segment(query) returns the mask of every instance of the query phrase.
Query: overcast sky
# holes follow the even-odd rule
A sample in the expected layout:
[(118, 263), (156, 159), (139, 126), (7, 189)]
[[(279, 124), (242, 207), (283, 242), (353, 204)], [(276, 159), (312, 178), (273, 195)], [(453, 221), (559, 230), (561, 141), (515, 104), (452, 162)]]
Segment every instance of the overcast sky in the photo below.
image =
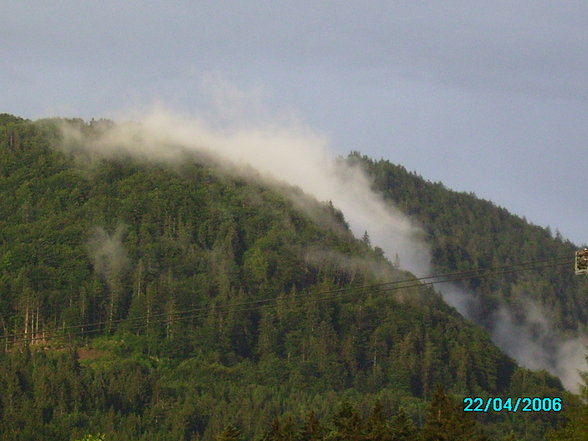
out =
[(549, 225), (577, 244), (588, 242), (588, 205), (586, 177), (588, 159), (588, 3), (584, 0), (372, 1), (160, 1), (32, 1), (0, 2), (0, 111), (34, 119), (47, 116), (116, 117), (123, 110), (161, 102), (176, 110), (195, 112), (211, 106), (206, 85), (219, 79), (234, 86), (234, 93), (257, 97), (266, 114), (292, 115), (329, 139), (332, 150), (340, 155), (356, 149), (377, 159), (383, 157), (453, 189), (474, 192), (542, 226)]

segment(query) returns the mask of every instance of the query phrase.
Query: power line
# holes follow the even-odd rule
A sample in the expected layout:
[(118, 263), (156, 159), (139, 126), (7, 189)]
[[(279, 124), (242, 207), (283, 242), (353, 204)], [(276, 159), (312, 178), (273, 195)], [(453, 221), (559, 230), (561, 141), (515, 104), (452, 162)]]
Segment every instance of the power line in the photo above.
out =
[[(415, 278), (404, 279), (373, 284), (360, 285), (321, 291), (317, 294), (343, 294), (355, 292), (359, 290), (379, 288), (382, 291), (392, 291), (405, 288), (425, 286), (454, 281), (485, 277), (492, 275), (509, 273), (532, 269), (536, 269), (544, 264), (544, 266), (555, 266), (558, 261), (562, 265), (571, 263), (569, 256), (556, 258), (546, 259), (485, 268), (426, 276)], [(255, 308), (260, 305), (277, 300), (277, 297), (269, 297), (264, 299), (221, 305), (215, 305), (197, 308), (171, 313), (173, 315), (203, 311), (232, 309), (236, 306), (251, 306)], [(147, 319), (155, 319), (159, 317), (169, 318), (170, 313), (160, 313), (146, 316), (141, 316), (137, 317), (98, 322), (91, 324), (98, 326)], [(304, 294), (300, 294), (296, 297), (302, 300), (317, 293), (310, 293)], [(74, 325), (69, 328), (79, 328), (89, 326), (83, 324), (81, 325)], [(394, 287), (404, 283), (411, 283), (408, 286)], [(428, 282), (417, 283), (425, 280), (432, 280)]]
[[(293, 298), (288, 299), (290, 305), (305, 302), (317, 302), (333, 300), (344, 295), (370, 290), (381, 293), (393, 292), (398, 290), (430, 286), (440, 283), (446, 283), (518, 272), (528, 270), (566, 265), (573, 263), (569, 256), (517, 263), (505, 265), (483, 268), (384, 282), (376, 284), (369, 284), (300, 294)], [(250, 311), (263, 308), (274, 308), (279, 306), (277, 296), (257, 300), (220, 305), (212, 305), (173, 312), (163, 313), (74, 325), (63, 327), (56, 331), (61, 334), (81, 330), (80, 337), (100, 330), (102, 326), (124, 323), (133, 326), (136, 322), (140, 325), (145, 324), (166, 322), (170, 323), (198, 318), (208, 312), (229, 312), (236, 313)], [(11, 340), (13, 344), (23, 342), (33, 342), (39, 340), (44, 340), (48, 337), (26, 336), (25, 331), (2, 336), (5, 341)]]
[[(297, 303), (305, 301), (311, 296), (318, 294), (330, 294), (332, 295), (310, 299), (311, 302), (325, 301), (340, 298), (340, 294), (347, 294), (367, 289), (376, 289), (376, 292), (390, 292), (410, 288), (427, 286), (442, 283), (484, 277), (552, 266), (567, 265), (570, 261), (562, 261), (558, 258), (534, 261), (483, 269), (464, 271), (381, 283), (336, 289), (298, 295), (294, 300)], [(58, 332), (72, 331), (76, 329), (82, 329), (81, 335), (92, 333), (104, 325), (124, 323), (129, 324), (146, 321), (155, 323), (164, 322), (173, 322), (176, 316), (180, 316), (182, 319), (197, 318), (203, 313), (214, 311), (223, 312), (221, 311), (240, 312), (249, 311), (264, 307), (278, 307), (267, 303), (277, 301), (277, 296), (253, 301), (219, 305), (214, 305), (169, 313), (162, 313), (143, 316), (75, 325), (60, 328)], [(15, 337), (14, 342), (38, 340), (42, 337), (15, 339), (24, 335), (24, 332), (4, 335), (5, 339)], [(416, 283), (422, 280), (434, 278), (441, 279), (423, 283)], [(488, 271), (493, 268), (500, 271)], [(245, 307), (240, 309), (234, 309), (240, 306)], [(408, 285), (400, 285), (408, 282)]]
[[(415, 283), (399, 286), (392, 286), (384, 287), (380, 284), (359, 286), (357, 287), (345, 289), (345, 294), (368, 288), (373, 289), (378, 293), (386, 293), (413, 288), (420, 288), (434, 285), (438, 283), (446, 283), (460, 280), (464, 280), (516, 272), (526, 270), (564, 265), (569, 265), (570, 261), (568, 260), (564, 262), (545, 264), (522, 269), (502, 269), (504, 270), (483, 274), (473, 274), (466, 277), (455, 277), (443, 280), (437, 280), (424, 283)], [(285, 305), (290, 306), (305, 302), (314, 303), (342, 298), (340, 294), (341, 290), (324, 291), (319, 293), (331, 293), (331, 295), (319, 297), (308, 298), (311, 294), (291, 298), (286, 300)], [(175, 314), (180, 317), (171, 318), (169, 315), (161, 320), (156, 320), (156, 322), (169, 322), (180, 321), (197, 318), (203, 315), (198, 312), (192, 314), (184, 315), (185, 311), (180, 311)], [(277, 308), (281, 306), (276, 303), (268, 303), (260, 305), (249, 305), (239, 309), (230, 309), (229, 312), (236, 313), (250, 311), (263, 308)], [(239, 304), (225, 305), (226, 308), (231, 308), (235, 306), (241, 306), (247, 302)], [(205, 312), (215, 310), (215, 307), (208, 307)], [(396, 283), (402, 283), (409, 280), (404, 280)], [(397, 282), (386, 282), (387, 285)], [(411, 283), (418, 279), (412, 279)], [(277, 300), (277, 297), (270, 300)], [(340, 293), (335, 295), (332, 293)], [(430, 278), (434, 276), (427, 276)]]

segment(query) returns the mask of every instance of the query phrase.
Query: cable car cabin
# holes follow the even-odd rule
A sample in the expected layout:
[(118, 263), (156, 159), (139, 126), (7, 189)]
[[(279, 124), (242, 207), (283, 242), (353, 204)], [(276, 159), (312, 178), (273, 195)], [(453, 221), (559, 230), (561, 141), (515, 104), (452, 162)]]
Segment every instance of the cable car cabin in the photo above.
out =
[(575, 256), (575, 275), (588, 275), (588, 248), (584, 248), (584, 249), (576, 251)]

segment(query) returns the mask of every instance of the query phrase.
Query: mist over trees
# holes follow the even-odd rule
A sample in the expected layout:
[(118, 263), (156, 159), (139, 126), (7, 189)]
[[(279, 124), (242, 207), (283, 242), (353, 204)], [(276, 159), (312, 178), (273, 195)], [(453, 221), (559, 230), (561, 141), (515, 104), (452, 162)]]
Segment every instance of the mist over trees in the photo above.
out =
[[(3, 113), (0, 122), (0, 440), (81, 439), (88, 434), (105, 434), (106, 440), (321, 439), (436, 439), (434, 433), (455, 430), (468, 439), (539, 440), (562, 419), (557, 413), (491, 414), (472, 419), (459, 408), (463, 396), (568, 396), (555, 376), (522, 368), (493, 344), (488, 333), (447, 305), (433, 288), (415, 284), (386, 291), (376, 285), (384, 281), (415, 280), (398, 261), (392, 264), (370, 243), (368, 231), (362, 241), (354, 238), (337, 208), (327, 202), (309, 201), (322, 216), (312, 218), (269, 186), (226, 175), (216, 169), (191, 160), (174, 167), (126, 157), (90, 160), (59, 150), (60, 134), (53, 120), (30, 122)], [(486, 203), (465, 195), (457, 214), (447, 207), (454, 196), (441, 186), (428, 184), (412, 175), (391, 179), (391, 165), (374, 163), (364, 158), (379, 182), (387, 179), (388, 192), (407, 196), (394, 202), (429, 228), (438, 270), (457, 269), (536, 259), (570, 249), (571, 245)], [(551, 271), (538, 280), (522, 275), (469, 282), (468, 287), (481, 293), (487, 303), (496, 297), (516, 300), (518, 290), (533, 286), (546, 306), (552, 306), (556, 323), (563, 329), (575, 329), (584, 322), (586, 304), (582, 289), (563, 272)], [(69, 121), (90, 135), (110, 123)], [(472, 231), (453, 226), (466, 217)], [(504, 234), (496, 253), (491, 249)]]
[[(513, 215), (489, 201), (481, 200), (471, 193), (461, 193), (448, 190), (443, 184), (430, 182), (400, 166), (384, 160), (375, 161), (356, 152), (349, 155), (349, 160), (363, 165), (374, 180), (374, 186), (383, 193), (384, 197), (424, 227), (432, 248), (434, 269), (438, 272), (502, 266), (514, 263), (545, 260), (563, 256), (572, 259), (577, 246), (566, 240), (557, 232), (530, 224), (523, 218)], [(476, 278), (462, 282), (465, 288), (476, 292), (483, 300), (480, 311), (472, 311), (478, 320), (483, 320), (488, 308), (492, 306), (492, 298), (505, 299), (511, 306), (523, 309), (525, 304), (523, 296), (529, 296), (551, 314), (550, 318), (561, 330), (577, 330), (586, 324), (588, 317), (588, 294), (586, 284), (566, 268), (548, 267), (529, 271), (514, 272), (495, 278)]]

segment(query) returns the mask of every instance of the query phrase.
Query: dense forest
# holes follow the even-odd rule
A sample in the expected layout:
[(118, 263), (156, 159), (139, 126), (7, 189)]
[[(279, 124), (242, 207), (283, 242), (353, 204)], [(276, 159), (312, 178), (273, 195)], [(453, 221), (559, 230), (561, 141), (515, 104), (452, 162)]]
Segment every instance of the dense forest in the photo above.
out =
[[(332, 204), (311, 201), (323, 221), (312, 220), (273, 188), (226, 175), (220, 170), (189, 159), (175, 168), (126, 156), (87, 159), (62, 151), (59, 124), (73, 124), (91, 138), (112, 123), (75, 120), (43, 120), (32, 122), (3, 113), (0, 122), (0, 440), (76, 440), (88, 434), (104, 434), (105, 440), (320, 439), (361, 440), (447, 439), (541, 440), (568, 414), (576, 415), (566, 430), (570, 431), (585, 413), (577, 398), (564, 391), (558, 378), (520, 367), (493, 344), (487, 332), (464, 318), (431, 287), (417, 283), (412, 275), (389, 262), (367, 239), (355, 240), (341, 213)], [(419, 221), (430, 235), (437, 270), (465, 269), (536, 259), (573, 250), (572, 244), (473, 196), (452, 193), (439, 184), (431, 184), (397, 166), (351, 154), (349, 161), (363, 161), (383, 194)], [(519, 292), (532, 288), (563, 330), (577, 329), (586, 322), (586, 288), (562, 270), (549, 270), (539, 278), (523, 274), (467, 283), (488, 302), (500, 297), (515, 303)], [(565, 405), (576, 403), (577, 412), (490, 413), (473, 417), (461, 410), (463, 396), (523, 396), (564, 397)], [(366, 261), (386, 269), (385, 276), (372, 274)], [(386, 290), (379, 285), (385, 281), (403, 281)], [(562, 430), (552, 435), (568, 439)]]
[[(441, 272), (500, 266), (519, 262), (536, 261), (563, 256), (572, 256), (578, 247), (563, 238), (559, 232), (533, 225), (490, 202), (478, 198), (472, 193), (462, 193), (449, 190), (441, 183), (430, 182), (398, 165), (385, 160), (375, 161), (354, 151), (348, 160), (361, 164), (374, 180), (374, 187), (389, 200), (422, 226), (432, 247), (435, 270)], [(480, 278), (463, 282), (464, 287), (476, 293), (483, 305), (476, 315), (476, 322), (481, 323), (498, 300), (507, 302), (510, 306), (523, 312), (526, 297), (540, 304), (544, 310), (551, 313), (550, 319), (563, 331), (574, 331), (584, 328), (588, 322), (588, 288), (584, 280), (577, 277), (567, 268), (547, 267), (533, 271), (515, 272), (499, 278)]]

